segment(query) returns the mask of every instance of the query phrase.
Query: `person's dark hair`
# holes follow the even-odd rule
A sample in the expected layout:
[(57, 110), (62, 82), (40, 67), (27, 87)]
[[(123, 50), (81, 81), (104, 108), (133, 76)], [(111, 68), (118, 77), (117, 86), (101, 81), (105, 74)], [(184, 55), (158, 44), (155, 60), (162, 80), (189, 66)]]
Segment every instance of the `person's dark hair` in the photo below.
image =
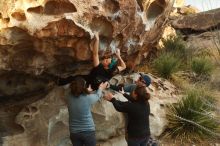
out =
[(149, 100), (150, 99), (150, 95), (146, 90), (146, 86), (137, 86), (134, 91), (137, 95), (137, 100), (140, 101), (144, 101), (145, 102)]
[(109, 52), (105, 53), (102, 57), (99, 58), (102, 60), (112, 58), (112, 56), (113, 56), (111, 52)]
[(71, 92), (72, 93), (74, 97), (78, 97), (82, 94), (87, 94), (89, 93), (87, 89), (86, 82), (82, 77), (76, 77), (73, 81), (70, 86)]

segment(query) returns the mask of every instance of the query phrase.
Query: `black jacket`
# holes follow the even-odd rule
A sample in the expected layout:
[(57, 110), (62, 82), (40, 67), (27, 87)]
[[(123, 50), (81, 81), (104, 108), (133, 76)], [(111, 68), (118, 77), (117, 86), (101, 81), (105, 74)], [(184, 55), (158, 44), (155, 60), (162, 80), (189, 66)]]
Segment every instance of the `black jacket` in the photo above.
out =
[(127, 113), (127, 128), (128, 138), (143, 138), (147, 136), (150, 136), (149, 120), (150, 108), (149, 102), (146, 102), (136, 101), (131, 97), (129, 95), (125, 94), (124, 96), (130, 101), (124, 102), (120, 101), (113, 98), (111, 101), (113, 104), (116, 110), (120, 112)]
[(93, 90), (97, 90), (101, 82), (109, 81), (114, 75), (114, 74), (118, 73), (118, 71), (117, 66), (112, 67), (114, 68), (109, 69), (105, 69), (103, 65), (102, 64), (101, 62), (99, 65), (93, 68), (89, 74), (86, 79), (87, 83), (90, 84)]

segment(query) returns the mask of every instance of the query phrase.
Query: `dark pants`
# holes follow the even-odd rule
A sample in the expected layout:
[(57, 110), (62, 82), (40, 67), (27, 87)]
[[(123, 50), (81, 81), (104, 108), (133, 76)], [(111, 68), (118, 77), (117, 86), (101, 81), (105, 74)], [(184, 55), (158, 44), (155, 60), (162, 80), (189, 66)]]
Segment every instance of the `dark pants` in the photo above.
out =
[(128, 138), (127, 141), (128, 146), (146, 146), (149, 138), (135, 139)]
[(73, 145), (74, 146), (96, 146), (96, 142), (95, 131), (83, 131), (85, 132), (74, 133), (70, 133), (70, 138)]

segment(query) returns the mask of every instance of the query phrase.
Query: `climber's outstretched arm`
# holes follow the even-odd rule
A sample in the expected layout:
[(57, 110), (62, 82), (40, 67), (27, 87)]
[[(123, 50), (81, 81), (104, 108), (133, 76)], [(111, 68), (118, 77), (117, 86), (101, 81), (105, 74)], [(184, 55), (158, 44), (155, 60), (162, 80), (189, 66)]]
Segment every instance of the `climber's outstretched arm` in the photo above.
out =
[(116, 55), (120, 63), (119, 67), (118, 65), (118, 70), (120, 71), (124, 71), (122, 70), (126, 69), (126, 65), (124, 61), (121, 57), (120, 51), (119, 48), (116, 52)]
[(97, 31), (95, 34), (95, 40), (91, 42), (90, 47), (91, 51), (92, 49), (93, 55), (93, 65), (94, 67), (98, 66), (100, 62), (99, 59), (99, 53), (98, 55), (99, 49), (99, 35)]

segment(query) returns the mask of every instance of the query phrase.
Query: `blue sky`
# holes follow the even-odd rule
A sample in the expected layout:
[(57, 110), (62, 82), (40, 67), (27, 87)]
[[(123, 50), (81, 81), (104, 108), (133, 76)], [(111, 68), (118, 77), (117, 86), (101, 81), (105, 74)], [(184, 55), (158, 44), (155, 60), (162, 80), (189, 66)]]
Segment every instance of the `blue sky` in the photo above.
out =
[(211, 9), (220, 8), (220, 0), (185, 0), (185, 5), (191, 5), (196, 7), (201, 11), (205, 11)]

